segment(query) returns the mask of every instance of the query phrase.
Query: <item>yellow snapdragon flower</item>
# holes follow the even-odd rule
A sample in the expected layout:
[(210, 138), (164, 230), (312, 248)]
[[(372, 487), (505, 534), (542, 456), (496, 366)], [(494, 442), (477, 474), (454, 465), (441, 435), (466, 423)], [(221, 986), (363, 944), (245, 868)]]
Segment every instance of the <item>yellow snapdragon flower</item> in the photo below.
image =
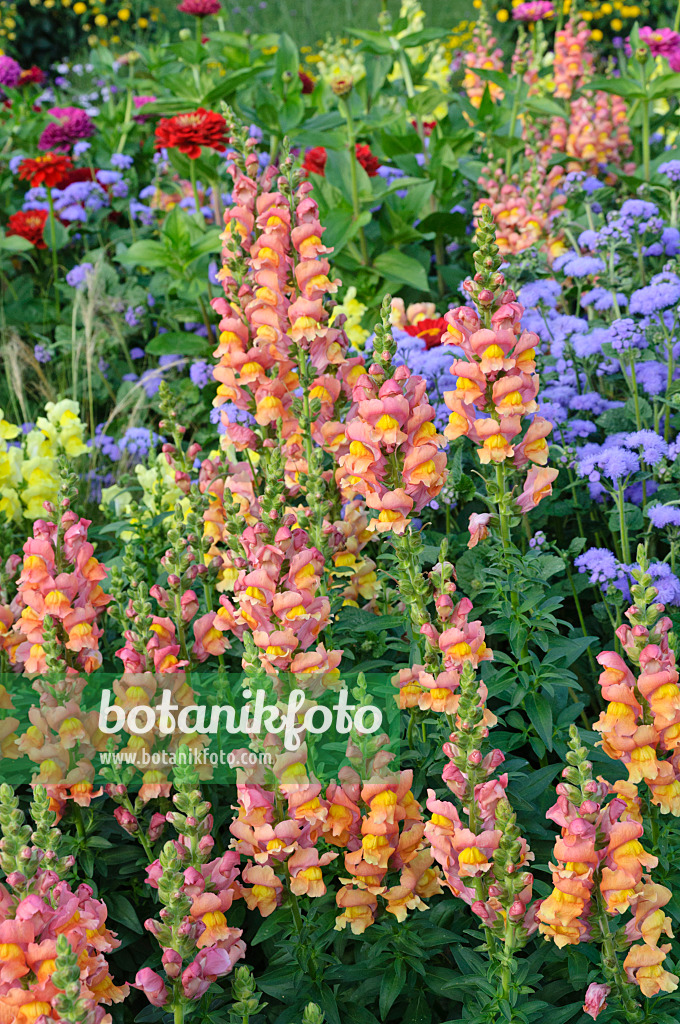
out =
[(333, 308), (329, 322), (332, 327), (338, 316), (343, 315), (347, 318), (343, 328), (353, 346), (357, 349), (363, 349), (366, 340), (370, 333), (367, 329), (363, 328), (360, 322), (368, 307), (355, 298), (357, 293), (356, 287), (352, 286), (347, 289), (343, 302)]

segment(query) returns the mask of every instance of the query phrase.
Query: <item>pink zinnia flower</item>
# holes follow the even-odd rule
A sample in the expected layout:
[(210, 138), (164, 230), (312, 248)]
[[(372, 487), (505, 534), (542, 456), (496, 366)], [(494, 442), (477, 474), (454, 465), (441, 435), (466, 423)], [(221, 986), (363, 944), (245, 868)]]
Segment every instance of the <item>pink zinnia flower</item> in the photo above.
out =
[(653, 29), (648, 26), (644, 26), (639, 29), (639, 37), (641, 42), (648, 45), (653, 55), (658, 56), (663, 56), (668, 58), (672, 55), (677, 54), (680, 49), (680, 34), (672, 29), (664, 27), (664, 28)]
[(57, 152), (67, 152), (74, 142), (89, 138), (95, 134), (95, 125), (87, 113), (79, 107), (69, 107), (59, 108), (51, 108), (48, 112), (54, 120), (47, 125), (39, 138), (38, 147), (41, 151), (53, 150)]
[(219, 0), (183, 0), (183, 2), (176, 7), (178, 11), (192, 15), (201, 18), (218, 13), (221, 8)]
[(519, 5), (513, 10), (512, 15), (514, 20), (529, 22), (537, 22), (554, 16), (554, 7), (551, 0), (529, 0)]

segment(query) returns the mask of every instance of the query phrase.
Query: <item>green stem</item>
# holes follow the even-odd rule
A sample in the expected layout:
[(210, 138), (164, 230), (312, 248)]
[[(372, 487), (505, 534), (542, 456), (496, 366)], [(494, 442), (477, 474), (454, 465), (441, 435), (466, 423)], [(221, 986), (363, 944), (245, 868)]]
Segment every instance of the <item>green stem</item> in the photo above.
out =
[(55, 318), (58, 323), (60, 316), (60, 305), (58, 289), (58, 261), (56, 241), (56, 220), (52, 193), (52, 189), (48, 187), (47, 191), (49, 207), (50, 234), (51, 240), (53, 275), (54, 296)]
[(197, 186), (195, 161), (191, 159), (189, 160), (190, 170), (190, 177), (195, 207), (195, 215), (202, 225), (204, 220), (199, 201)]
[(345, 117), (347, 128), (347, 146), (350, 158), (350, 168), (353, 214), (353, 221), (358, 227), (358, 233), (362, 264), (367, 265), (369, 261), (366, 239), (363, 228), (359, 223), (361, 212), (361, 206), (359, 198), (355, 130), (348, 99), (340, 96), (340, 105)]
[(626, 1014), (625, 1018), (628, 1024), (636, 1024), (640, 1019), (640, 1008), (632, 996), (631, 987), (628, 982), (624, 979), (609, 926), (608, 915), (600, 889), (599, 880), (597, 880), (594, 887), (596, 896), (596, 915), (600, 928), (602, 940), (601, 959), (603, 973), (613, 992), (617, 997)]
[[(515, 128), (519, 109), (519, 103), (520, 89), (522, 82), (521, 76), (520, 78), (513, 98), (508, 136), (509, 140), (514, 139)], [(507, 181), (510, 177), (512, 166), (512, 151), (509, 147), (506, 154), (505, 167), (505, 177)]]
[(642, 144), (643, 166), (643, 173), (645, 181), (650, 181), (650, 125), (649, 104), (645, 99), (642, 103)]
[(621, 541), (621, 548), (623, 560), (626, 564), (631, 564), (631, 556), (627, 525), (625, 517), (624, 504), (624, 489), (623, 485), (620, 481), (616, 493), (616, 501), (619, 514)]

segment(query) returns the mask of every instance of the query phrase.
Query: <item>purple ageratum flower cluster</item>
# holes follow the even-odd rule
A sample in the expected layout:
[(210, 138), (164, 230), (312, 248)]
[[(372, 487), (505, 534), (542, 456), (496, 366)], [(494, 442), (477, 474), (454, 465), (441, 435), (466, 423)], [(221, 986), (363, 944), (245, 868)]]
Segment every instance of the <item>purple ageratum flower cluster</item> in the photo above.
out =
[(66, 281), (72, 288), (80, 289), (84, 287), (88, 276), (94, 269), (92, 263), (85, 262), (75, 266), (66, 274)]
[(669, 271), (665, 271), (652, 277), (650, 284), (637, 290), (631, 295), (629, 311), (647, 316), (677, 305), (680, 301), (680, 277)]
[(667, 385), (668, 371), (668, 367), (664, 364), (658, 361), (651, 360), (642, 362), (636, 364), (636, 374), (638, 384), (648, 397), (653, 398), (665, 392)]
[(576, 470), (579, 476), (587, 478), (592, 484), (601, 484), (602, 476), (615, 486), (620, 486), (623, 481), (640, 470), (640, 460), (637, 454), (618, 444), (605, 442), (605, 444), (589, 444), (578, 450), (576, 460)]
[(676, 506), (657, 504), (646, 508), (645, 513), (654, 527), (661, 529), (669, 527), (680, 527), (680, 508)]
[(118, 170), (127, 170), (134, 165), (134, 157), (121, 153), (113, 153), (110, 159), (111, 166)]
[(671, 181), (675, 182), (680, 181), (680, 160), (674, 160), (668, 161), (662, 164), (658, 168), (658, 173), (659, 173), (665, 176)]
[(588, 573), (590, 584), (606, 587), (610, 584), (618, 582), (624, 575), (624, 570), (613, 552), (605, 548), (590, 548), (575, 558), (574, 564), (580, 573)]
[(596, 256), (580, 255), (572, 250), (568, 252), (560, 255), (553, 261), (553, 268), (562, 272), (569, 277), (579, 278), (578, 279), (590, 276), (603, 272), (606, 268), (603, 260)]
[(190, 380), (201, 390), (205, 387), (211, 384), (215, 384), (215, 380), (213, 374), (213, 365), (204, 360), (198, 360), (191, 365), (190, 370)]
[[(597, 312), (603, 312), (611, 309), (614, 305), (614, 294), (608, 289), (603, 287), (597, 286), (582, 294), (580, 303), (583, 308), (588, 308), (592, 306)], [(616, 293), (616, 300), (619, 308), (627, 306), (628, 300), (624, 294), (620, 293)]]
[(667, 457), (669, 447), (667, 442), (653, 430), (647, 430), (643, 429), (623, 436), (621, 443), (629, 450), (636, 450), (644, 462), (650, 466), (657, 465), (663, 458)]
[(680, 606), (680, 581), (667, 563), (661, 562), (652, 562), (649, 567), (649, 573), (652, 578), (652, 585), (658, 590), (658, 601), (665, 605)]
[(643, 349), (648, 345), (643, 325), (628, 317), (613, 320), (609, 328), (609, 343), (616, 352), (632, 349)]
[(96, 128), (88, 113), (84, 110), (76, 107), (53, 107), (48, 112), (53, 119), (45, 128), (38, 139), (38, 148), (43, 151), (67, 152), (76, 141), (90, 138), (95, 134)]
[(157, 434), (149, 428), (141, 427), (128, 427), (123, 435), (119, 438), (115, 439), (106, 434), (104, 424), (100, 424), (96, 427), (94, 443), (112, 462), (117, 462), (126, 454), (132, 456), (135, 462), (139, 462), (145, 460), (151, 450), (164, 442), (165, 438)]
[[(574, 563), (580, 573), (588, 573), (590, 584), (602, 587), (606, 593), (612, 586), (621, 591), (626, 600), (630, 600), (630, 588), (634, 580), (631, 572), (640, 568), (638, 564), (627, 565), (618, 561), (614, 553), (605, 548), (590, 548), (575, 559)], [(680, 581), (668, 564), (661, 562), (651, 562), (648, 570), (654, 586), (658, 592), (658, 600), (665, 605), (680, 605)]]
[(115, 170), (111, 170), (101, 169), (96, 172), (97, 181), (104, 186), (110, 187), (112, 194), (118, 198), (125, 198), (129, 191), (127, 183), (123, 179), (122, 172)]
[(125, 321), (129, 327), (133, 328), (139, 325), (141, 317), (144, 315), (145, 309), (142, 305), (134, 307), (132, 306), (128, 306), (125, 312), (124, 317)]
[(555, 309), (561, 293), (561, 284), (552, 278), (528, 283), (522, 286), (518, 295), (518, 301), (526, 308), (535, 308), (542, 305), (550, 309)]
[(37, 362), (43, 364), (50, 362), (53, 357), (47, 348), (41, 344), (36, 344), (34, 348), (34, 356)]
[[(109, 206), (108, 199), (104, 190), (98, 183), (90, 181), (72, 183), (63, 189), (53, 189), (52, 193), (55, 209), (58, 213), (61, 220), (69, 222), (79, 221), (83, 223), (87, 221), (88, 212), (98, 210)], [(21, 209), (48, 209), (47, 195), (43, 186), (27, 190)]]

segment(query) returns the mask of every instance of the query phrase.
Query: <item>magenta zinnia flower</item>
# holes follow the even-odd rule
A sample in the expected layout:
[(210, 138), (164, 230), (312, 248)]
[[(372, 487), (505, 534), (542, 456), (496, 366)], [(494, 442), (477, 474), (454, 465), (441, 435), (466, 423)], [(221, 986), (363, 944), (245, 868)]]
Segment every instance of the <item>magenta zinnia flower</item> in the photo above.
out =
[(0, 56), (0, 85), (12, 88), (17, 86), (21, 77), (22, 70), (19, 64), (12, 58), (4, 54)]
[(202, 18), (217, 13), (222, 8), (218, 0), (183, 0), (183, 2), (176, 7), (178, 11)]
[(512, 15), (514, 20), (529, 22), (537, 22), (548, 18), (554, 16), (554, 7), (551, 0), (529, 0), (527, 2), (520, 4), (513, 10)]
[(50, 150), (60, 152), (67, 152), (72, 144), (76, 141), (89, 138), (95, 134), (95, 125), (85, 110), (75, 107), (67, 107), (61, 108), (55, 107), (47, 111), (54, 120), (45, 127), (38, 141), (38, 148), (44, 151)]
[(667, 27), (654, 29), (648, 26), (644, 26), (639, 29), (640, 41), (648, 45), (652, 55), (666, 57), (670, 62), (672, 57), (677, 64), (680, 53), (680, 34)]

